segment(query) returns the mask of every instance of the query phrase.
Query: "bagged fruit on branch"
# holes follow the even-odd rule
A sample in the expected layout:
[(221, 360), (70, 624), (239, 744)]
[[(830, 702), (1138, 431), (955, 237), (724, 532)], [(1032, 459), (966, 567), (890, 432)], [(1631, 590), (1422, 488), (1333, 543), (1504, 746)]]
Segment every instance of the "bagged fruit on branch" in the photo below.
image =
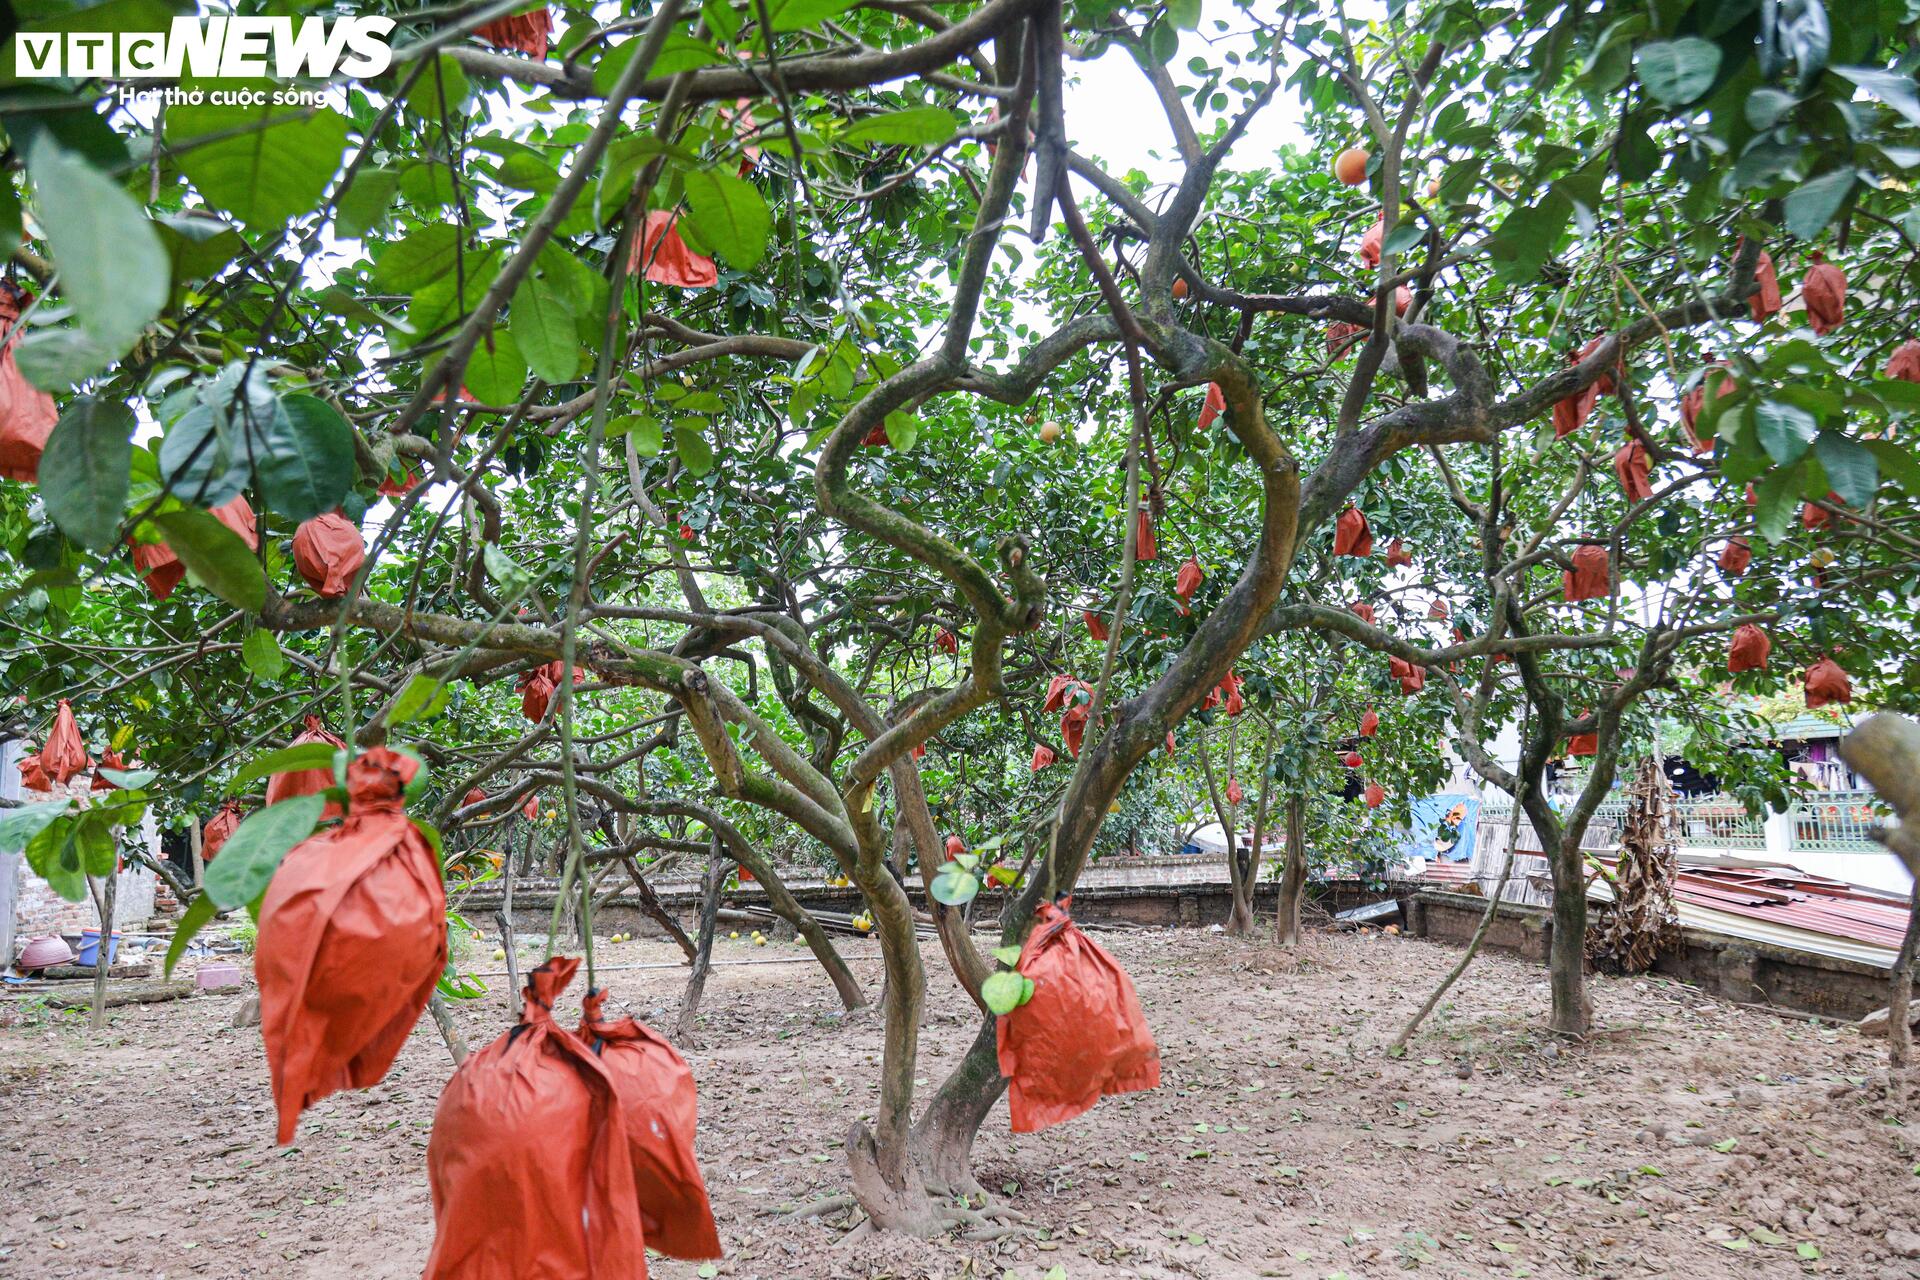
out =
[(1030, 1000), (998, 1018), (996, 1030), (999, 1071), (1009, 1079), (1009, 1103), (1013, 1132), (1033, 1132), (1070, 1119), (1092, 1108), (1102, 1096), (1158, 1088), (1160, 1073), (1159, 1055), (1131, 980), (1112, 957), (1072, 924), (1066, 901), (1041, 904), (1021, 952), (1017, 970), (1034, 985)]

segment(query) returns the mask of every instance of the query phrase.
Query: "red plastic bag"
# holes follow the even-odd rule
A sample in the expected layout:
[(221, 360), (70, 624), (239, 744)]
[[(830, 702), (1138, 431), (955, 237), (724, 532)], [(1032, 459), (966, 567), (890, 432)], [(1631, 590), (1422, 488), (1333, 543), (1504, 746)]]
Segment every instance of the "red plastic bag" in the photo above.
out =
[[(331, 768), (315, 768), (276, 773), (269, 779), (265, 801), (270, 805), (289, 798), (318, 794), (335, 785), (335, 776)], [(326, 730), (319, 716), (309, 713), (305, 718), (303, 732), (293, 739), (290, 746), (324, 743), (338, 750), (345, 748), (344, 741)], [(323, 813), (323, 819), (342, 816), (339, 804), (329, 801)]]
[(1042, 903), (1020, 954), (1018, 971), (1035, 984), (1031, 1000), (997, 1019), (998, 1068), (1008, 1080), (1012, 1131), (1032, 1132), (1069, 1120), (1092, 1108), (1101, 1097), (1159, 1087), (1159, 1053), (1130, 978), (1107, 953), (1073, 925), (1064, 903)]
[(1085, 733), (1090, 714), (1090, 704), (1085, 702), (1076, 702), (1067, 707), (1060, 723), (1063, 742), (1076, 760), (1082, 748)]
[(1403, 695), (1409, 695), (1420, 691), (1424, 686), (1424, 668), (1405, 661), (1399, 658), (1389, 656), (1390, 678), (1398, 681)]
[(461, 808), (469, 808), (485, 802), (488, 798), (486, 792), (477, 786), (469, 790), (463, 798)]
[(1885, 376), (1896, 379), (1920, 383), (1920, 339), (1910, 339), (1895, 350), (1884, 370)]
[(689, 1066), (668, 1040), (629, 1017), (610, 1021), (602, 1016), (605, 992), (591, 991), (583, 998), (583, 1019), (578, 1035), (589, 1045), (613, 1082), (622, 1109), (637, 1203), (648, 1247), (667, 1256), (691, 1260), (718, 1258), (723, 1255), (704, 1182), (693, 1149), (697, 1120), (697, 1089)]
[(1083, 619), (1090, 636), (1096, 642), (1107, 642), (1110, 638), (1109, 630), (1102, 616), (1094, 611), (1088, 610), (1083, 610)]
[(538, 793), (533, 793), (528, 796), (520, 811), (525, 818), (530, 821), (537, 820), (539, 815)]
[(1241, 691), (1245, 681), (1230, 670), (1218, 688), (1224, 699), (1224, 714), (1229, 718), (1239, 716), (1244, 710), (1244, 701)]
[(20, 316), (32, 297), (11, 284), (0, 285), (0, 477), (36, 484), (39, 461), (59, 415), (51, 395), (28, 382), (16, 365), (15, 352)]
[(941, 651), (950, 655), (958, 655), (958, 644), (957, 637), (950, 630), (942, 629), (936, 634), (936, 645)]
[(1836, 266), (1825, 261), (1823, 254), (1816, 249), (1812, 254), (1812, 264), (1803, 280), (1802, 297), (1809, 323), (1818, 336), (1839, 326), (1844, 320), (1847, 283), (1844, 273)]
[(1653, 491), (1650, 480), (1650, 457), (1644, 443), (1637, 437), (1633, 437), (1613, 455), (1613, 464), (1616, 475), (1630, 503), (1638, 503), (1651, 497)]
[(1450, 606), (1445, 599), (1437, 597), (1431, 602), (1427, 617), (1432, 620), (1446, 620), (1450, 618)]
[(109, 749), (103, 752), (102, 757), (95, 767), (90, 787), (91, 791), (106, 791), (120, 788), (120, 784), (114, 782), (105, 777), (101, 770), (126, 771), (126, 766), (118, 752)]
[(39, 754), (39, 767), (54, 781), (63, 785), (92, 766), (68, 699), (61, 699), (44, 747)]
[[(1812, 502), (1805, 502), (1802, 507), (1801, 522), (1804, 529), (1813, 530), (1827, 525), (1831, 522), (1832, 514), (1827, 508)], [(1839, 495), (1830, 491), (1827, 496), (1827, 502), (1840, 503)]]
[(1351, 339), (1369, 332), (1365, 326), (1344, 322), (1333, 322), (1327, 327), (1325, 340), (1326, 350), (1329, 356), (1337, 354), (1342, 346)]
[(1772, 641), (1757, 624), (1747, 623), (1735, 629), (1729, 648), (1728, 671), (1734, 673), (1767, 668)]
[(538, 8), (532, 11), (495, 20), (479, 27), (474, 31), (478, 37), (497, 48), (516, 50), (538, 60), (544, 60), (548, 50), (553, 18), (543, 2)]
[(544, 720), (557, 687), (553, 680), (546, 675), (545, 668), (541, 667), (522, 675), (515, 686), (522, 692), (522, 711), (525, 718), (532, 723), (538, 724)]
[(1610, 594), (1610, 571), (1608, 550), (1602, 546), (1587, 544), (1576, 548), (1572, 557), (1572, 568), (1563, 573), (1563, 599), (1568, 602), (1604, 598)]
[(1354, 769), (1362, 767), (1364, 763), (1363, 756), (1357, 751), (1350, 750), (1343, 755), (1341, 762), (1344, 767)]
[(966, 853), (966, 843), (963, 837), (957, 834), (951, 834), (945, 838), (944, 847), (947, 858), (953, 858)]
[(1065, 709), (1077, 701), (1083, 703), (1091, 700), (1092, 688), (1084, 682), (1064, 674), (1057, 674), (1050, 679), (1042, 710), (1049, 713)]
[(1367, 268), (1378, 268), (1382, 257), (1384, 236), (1384, 212), (1364, 235), (1360, 244), (1359, 258)]
[(1369, 737), (1377, 735), (1379, 724), (1378, 714), (1373, 709), (1368, 709), (1361, 717), (1358, 731), (1361, 737)]
[(1136, 531), (1136, 550), (1135, 557), (1137, 561), (1152, 561), (1157, 559), (1157, 544), (1151, 512), (1144, 504), (1137, 512)]
[(1385, 559), (1387, 566), (1391, 568), (1409, 566), (1413, 564), (1413, 558), (1406, 548), (1402, 539), (1395, 538), (1389, 543)]
[(42, 765), (38, 754), (30, 754), (20, 757), (18, 768), (22, 789), (35, 792), (50, 792), (55, 784), (47, 775)]
[(1176, 744), (1174, 734), (1172, 730), (1168, 730), (1165, 737), (1165, 747), (1167, 755), (1170, 757), (1176, 756)]
[(1823, 657), (1807, 670), (1804, 679), (1804, 692), (1807, 708), (1815, 709), (1835, 703), (1850, 704), (1852, 697), (1850, 677), (1831, 657)]
[(1349, 610), (1356, 616), (1370, 625), (1375, 624), (1376, 620), (1375, 612), (1371, 604), (1357, 600), (1349, 606)]
[(695, 288), (711, 287), (717, 284), (717, 270), (713, 260), (688, 248), (677, 229), (677, 214), (657, 210), (648, 213), (643, 234), (634, 244), (629, 263), (629, 272), (643, 272), (647, 280), (676, 287)]
[(344, 596), (365, 563), (365, 546), (360, 529), (337, 511), (321, 514), (300, 524), (292, 540), (292, 551), (296, 568), (309, 585), (323, 598), (339, 598)]
[(1377, 809), (1384, 803), (1386, 796), (1385, 790), (1379, 783), (1369, 782), (1366, 786), (1364, 792), (1364, 799), (1366, 806), (1370, 809)]
[[(1714, 360), (1708, 366), (1699, 383), (1684, 395), (1680, 404), (1680, 414), (1684, 431), (1694, 454), (1699, 455), (1711, 454), (1715, 446), (1713, 437), (1702, 439), (1695, 433), (1695, 425), (1705, 406), (1706, 377), (1712, 370), (1729, 368), (1724, 362)], [(1732, 394), (1738, 390), (1738, 385), (1732, 375), (1720, 378), (1716, 398)]]
[(240, 804), (237, 800), (224, 801), (213, 817), (207, 820), (202, 829), (202, 847), (201, 854), (203, 863), (210, 863), (243, 820)]
[[(166, 601), (185, 576), (186, 568), (164, 542), (132, 545), (132, 559), (136, 572), (142, 577), (156, 600)], [(251, 549), (257, 550), (259, 545), (255, 515), (242, 494), (221, 505), (210, 509), (210, 513), (244, 540)]]
[(1369, 557), (1372, 552), (1372, 539), (1370, 530), (1364, 515), (1357, 507), (1349, 506), (1337, 520), (1333, 551), (1335, 556)]
[(1229, 805), (1239, 806), (1244, 800), (1244, 791), (1236, 779), (1230, 778), (1226, 793), (1226, 799)]
[(1730, 577), (1738, 577), (1743, 575), (1749, 566), (1752, 557), (1748, 540), (1743, 537), (1730, 538), (1720, 555), (1718, 561), (1719, 568)]
[(1217, 383), (1209, 383), (1208, 388), (1198, 420), (1198, 429), (1206, 430), (1227, 407), (1223, 392)]
[(862, 439), (862, 447), (869, 448), (891, 448), (891, 441), (886, 429), (884, 422), (874, 425)]
[(267, 888), (259, 919), (256, 961), (262, 1028), (279, 1119), (278, 1142), (292, 1141), (300, 1114), (311, 1104), (341, 1089), (368, 1087), (383, 1078), (427, 1004), (447, 959), (446, 900), (437, 855), (404, 811), (403, 790), (420, 766), (411, 758), (377, 746), (356, 757), (348, 768), (349, 811), (342, 825), (303, 840), (286, 855)]
[(1195, 558), (1191, 557), (1180, 566), (1176, 578), (1175, 593), (1182, 602), (1179, 611), (1183, 615), (1188, 612), (1187, 606), (1204, 581), (1204, 575)]
[(1783, 302), (1778, 283), (1776, 269), (1769, 253), (1764, 249), (1759, 252), (1756, 265), (1755, 280), (1758, 289), (1749, 299), (1750, 311), (1755, 323), (1762, 323), (1782, 309)]
[(422, 1280), (610, 1280), (646, 1277), (645, 1236), (636, 1190), (626, 1113), (614, 1075), (586, 1042), (554, 1023), (551, 1006), (578, 968), (577, 959), (555, 957), (529, 973), (520, 1023), (461, 1064), (441, 1095), (426, 1155), (436, 1234)]
[[(1601, 395), (1612, 393), (1617, 386), (1612, 372), (1602, 375), (1592, 383), (1555, 403), (1552, 413), (1556, 439), (1563, 438), (1578, 430), (1589, 418)], [(1569, 353), (1569, 365), (1576, 365), (1596, 350), (1606, 340), (1604, 335), (1592, 340), (1577, 352)]]
[(1044, 744), (1036, 745), (1030, 764), (1030, 772), (1035, 773), (1054, 764), (1056, 760), (1056, 754)]
[(1597, 754), (1597, 731), (1571, 736), (1568, 740), (1568, 756), (1592, 756)]

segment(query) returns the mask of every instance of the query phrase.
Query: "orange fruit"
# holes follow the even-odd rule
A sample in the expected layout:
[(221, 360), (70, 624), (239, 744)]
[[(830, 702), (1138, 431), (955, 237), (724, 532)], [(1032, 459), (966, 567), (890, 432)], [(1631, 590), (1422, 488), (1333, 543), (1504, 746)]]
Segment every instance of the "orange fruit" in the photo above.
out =
[(1172, 286), (1172, 296), (1176, 301), (1185, 299), (1189, 293), (1189, 287), (1185, 279), (1176, 277)]
[(1333, 173), (1337, 180), (1346, 185), (1359, 186), (1365, 184), (1369, 152), (1363, 148), (1355, 147), (1342, 151), (1333, 161)]

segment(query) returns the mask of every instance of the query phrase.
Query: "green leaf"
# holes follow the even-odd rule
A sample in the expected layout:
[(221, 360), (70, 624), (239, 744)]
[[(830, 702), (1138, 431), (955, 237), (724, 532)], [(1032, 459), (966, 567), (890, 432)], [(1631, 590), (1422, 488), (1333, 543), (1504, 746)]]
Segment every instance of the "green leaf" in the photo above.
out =
[(511, 331), (532, 372), (544, 381), (556, 384), (570, 381), (578, 374), (582, 351), (573, 313), (552, 285), (538, 278), (526, 282), (516, 294), (509, 318)]
[(211, 897), (203, 891), (187, 906), (174, 930), (163, 964), (163, 977), (170, 978), (174, 968), (184, 954), (190, 940), (214, 918), (216, 909)]
[(257, 757), (236, 774), (227, 787), (227, 794), (236, 794), (246, 789), (246, 783), (278, 773), (322, 769), (333, 771), (338, 749), (325, 742), (310, 742), (276, 750)]
[(709, 28), (717, 34), (722, 41), (732, 42), (738, 34), (741, 24), (741, 15), (736, 12), (730, 0), (702, 0), (702, 13)]
[(1835, 74), (1851, 82), (1893, 108), (1911, 124), (1920, 125), (1920, 92), (1910, 74), (1896, 73), (1873, 67), (1851, 66), (1840, 66), (1828, 68)]
[(138, 204), (109, 178), (43, 136), (30, 155), (38, 223), (47, 239), (63, 296), (74, 308), (82, 331), (113, 359), (125, 353), (165, 306), (171, 282), (171, 262), (155, 228)]
[(750, 183), (724, 171), (711, 169), (690, 172), (683, 176), (691, 223), (701, 241), (719, 253), (740, 271), (750, 270), (764, 255), (771, 228), (771, 218), (761, 193)]
[(991, 1012), (1002, 1017), (1010, 1013), (1022, 1003), (1021, 996), (1025, 979), (1015, 971), (1001, 970), (988, 976), (981, 984), (981, 998)]
[(371, 272), (373, 283), (383, 292), (410, 293), (453, 275), (460, 244), (460, 228), (449, 223), (428, 223), (414, 229), (399, 241), (387, 246), (381, 253)]
[(71, 401), (50, 435), (39, 464), (38, 485), (49, 516), (68, 538), (96, 551), (115, 544), (129, 491), (134, 418), (122, 403), (83, 396)]
[(77, 903), (87, 898), (87, 877), (92, 867), (104, 866), (110, 871), (116, 852), (112, 836), (101, 823), (82, 812), (68, 819), (53, 822), (38, 832), (25, 846), (25, 857), (30, 867), (63, 899)]
[(948, 906), (958, 906), (972, 900), (980, 889), (980, 880), (954, 863), (947, 863), (933, 879), (929, 887), (929, 892), (936, 901)]
[(1690, 36), (1671, 41), (1655, 42), (1641, 46), (1636, 58), (1642, 83), (1655, 100), (1670, 107), (1692, 102), (1702, 96), (1712, 85), (1719, 71), (1722, 55), (1719, 46), (1707, 40)]
[(1755, 424), (1758, 441), (1774, 461), (1784, 467), (1796, 463), (1804, 454), (1818, 432), (1818, 422), (1812, 413), (1796, 405), (1769, 399), (1756, 405), (1754, 411)]
[(1021, 946), (1014, 944), (995, 948), (991, 953), (996, 960), (1010, 968), (1016, 966), (1022, 952)]
[(1911, 450), (1892, 441), (1884, 440), (1865, 441), (1865, 446), (1877, 459), (1881, 473), (1905, 490), (1911, 496), (1920, 497), (1920, 462)]
[(1796, 1254), (1799, 1259), (1809, 1261), (1818, 1260), (1822, 1257), (1822, 1253), (1818, 1246), (1811, 1242), (1801, 1242), (1796, 1245)]
[(663, 445), (663, 432), (661, 423), (654, 416), (642, 414), (624, 416), (609, 425), (609, 435), (627, 434), (632, 439), (636, 452), (642, 457), (654, 457), (660, 453)]
[(1837, 432), (1823, 430), (1813, 443), (1814, 455), (1826, 473), (1830, 486), (1851, 507), (1864, 507), (1871, 501), (1879, 483), (1879, 469), (1875, 454), (1863, 445)]
[(896, 410), (886, 415), (884, 422), (887, 436), (892, 447), (899, 451), (904, 452), (912, 450), (917, 442), (919, 423), (917, 415), (901, 410)]
[(1804, 240), (1816, 239), (1838, 212), (1857, 181), (1857, 171), (1847, 165), (1801, 183), (1782, 203), (1786, 226), (1793, 235)]
[(73, 387), (105, 370), (124, 351), (113, 349), (79, 329), (40, 329), (25, 334), (14, 348), (16, 362), (21, 372), (34, 387), (49, 391), (61, 391)]
[(149, 520), (197, 583), (251, 614), (256, 614), (264, 607), (266, 587), (263, 571), (253, 552), (240, 537), (211, 515), (201, 510), (182, 510), (151, 516)]
[(532, 576), (494, 543), (489, 542), (483, 546), (483, 562), (487, 571), (509, 595), (516, 596), (527, 590), (532, 581)]
[(937, 145), (951, 138), (959, 127), (956, 117), (946, 109), (938, 107), (920, 107), (866, 117), (856, 121), (843, 132), (840, 139), (849, 144), (866, 142), (889, 145)]
[(351, 186), (341, 194), (336, 205), (334, 227), (336, 234), (344, 238), (359, 238), (385, 221), (399, 188), (400, 174), (398, 170), (367, 165), (357, 172)]
[(526, 383), (528, 368), (527, 361), (511, 331), (496, 328), (476, 345), (465, 370), (464, 385), (482, 403), (490, 405), (512, 405), (518, 402)]
[(681, 461), (694, 476), (703, 477), (712, 470), (714, 459), (711, 447), (698, 427), (681, 423), (674, 426), (674, 438), (676, 451)]
[(0, 854), (15, 854), (21, 852), (34, 837), (72, 809), (72, 800), (62, 799), (25, 805), (14, 809), (0, 810)]
[(435, 716), (441, 713), (448, 703), (450, 690), (447, 683), (424, 674), (415, 673), (397, 697), (387, 717), (388, 723), (396, 726)]
[(305, 393), (280, 396), (265, 433), (263, 447), (254, 460), (254, 472), (262, 499), (268, 508), (296, 522), (305, 521), (337, 507), (353, 487), (355, 476), (354, 432), (349, 424), (329, 403)]
[(1768, 475), (1755, 486), (1756, 506), (1756, 526), (1761, 535), (1770, 542), (1777, 542), (1784, 536), (1790, 519), (1797, 506), (1802, 467), (1781, 467)]
[(312, 833), (326, 805), (325, 797), (316, 794), (287, 799), (259, 810), (245, 818), (221, 848), (218, 858), (206, 868), (205, 892), (221, 909), (232, 909), (244, 905), (264, 892), (285, 854)]
[[(166, 114), (167, 137), (181, 169), (213, 206), (229, 213), (254, 231), (275, 231), (297, 216), (314, 210), (339, 167), (347, 143), (348, 119), (334, 110), (268, 104), (257, 106), (174, 106)], [(231, 81), (221, 83), (223, 89), (234, 87)], [(201, 137), (215, 140), (196, 144)]]
[(433, 67), (419, 77), (407, 95), (406, 105), (432, 122), (456, 115), (471, 95), (471, 86), (463, 70), (451, 56), (440, 54)]
[(242, 645), (242, 661), (248, 670), (262, 679), (277, 679), (286, 669), (287, 663), (273, 632), (263, 629), (257, 629), (248, 634)]
[(1166, 9), (1168, 19), (1178, 28), (1184, 30), (1196, 30), (1203, 10), (1201, 0), (1167, 0)]
[(766, 11), (772, 31), (777, 32), (795, 31), (814, 26), (839, 15), (851, 8), (854, 0), (766, 0)]

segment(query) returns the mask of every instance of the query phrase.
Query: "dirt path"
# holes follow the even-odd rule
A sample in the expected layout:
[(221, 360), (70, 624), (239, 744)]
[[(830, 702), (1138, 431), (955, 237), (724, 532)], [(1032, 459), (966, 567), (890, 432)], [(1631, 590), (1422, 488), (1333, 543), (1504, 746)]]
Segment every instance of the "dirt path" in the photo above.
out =
[[(1547, 1002), (1542, 970), (1500, 955), (1480, 960), (1403, 1062), (1377, 1051), (1455, 954), (1434, 943), (1380, 935), (1313, 937), (1298, 960), (1211, 934), (1099, 934), (1134, 975), (1163, 1050), (1163, 1085), (1042, 1134), (1013, 1138), (999, 1107), (976, 1149), (979, 1178), (1044, 1229), (1042, 1237), (987, 1243), (884, 1241), (836, 1251), (841, 1221), (784, 1221), (775, 1212), (844, 1189), (840, 1134), (874, 1096), (878, 1025), (841, 1019), (827, 981), (810, 965), (718, 967), (708, 987), (701, 1033), (687, 1049), (703, 1094), (700, 1152), (729, 1254), (716, 1273), (728, 1277), (1041, 1277), (1058, 1265), (1068, 1280), (1096, 1277), (1636, 1277), (1920, 1277), (1920, 1130), (1882, 1117), (1878, 1047), (1853, 1034), (1736, 1009), (1662, 980), (1596, 980), (1600, 1035), (1587, 1049), (1560, 1051), (1529, 1034)], [(423, 1152), (449, 1061), (426, 1020), (381, 1087), (329, 1099), (307, 1115), (296, 1146), (276, 1150), (258, 1030), (231, 1027), (237, 998), (207, 998), (117, 1011), (104, 1037), (43, 1016), (0, 1032), (0, 1276), (29, 1277), (417, 1277), (432, 1235)], [(948, 983), (936, 983), (923, 1077), (930, 1087), (972, 1034), (970, 1009)], [(639, 1017), (666, 1024), (682, 978), (672, 968), (605, 974)], [(459, 1010), (476, 1047), (506, 1027), (497, 996)], [(670, 944), (643, 941), (602, 947), (603, 965), (673, 959)], [(720, 961), (788, 956), (787, 949), (722, 941)], [(666, 1280), (695, 1277), (695, 1265), (655, 1259), (651, 1273)], [(855, 973), (873, 983), (878, 966), (855, 958)]]

